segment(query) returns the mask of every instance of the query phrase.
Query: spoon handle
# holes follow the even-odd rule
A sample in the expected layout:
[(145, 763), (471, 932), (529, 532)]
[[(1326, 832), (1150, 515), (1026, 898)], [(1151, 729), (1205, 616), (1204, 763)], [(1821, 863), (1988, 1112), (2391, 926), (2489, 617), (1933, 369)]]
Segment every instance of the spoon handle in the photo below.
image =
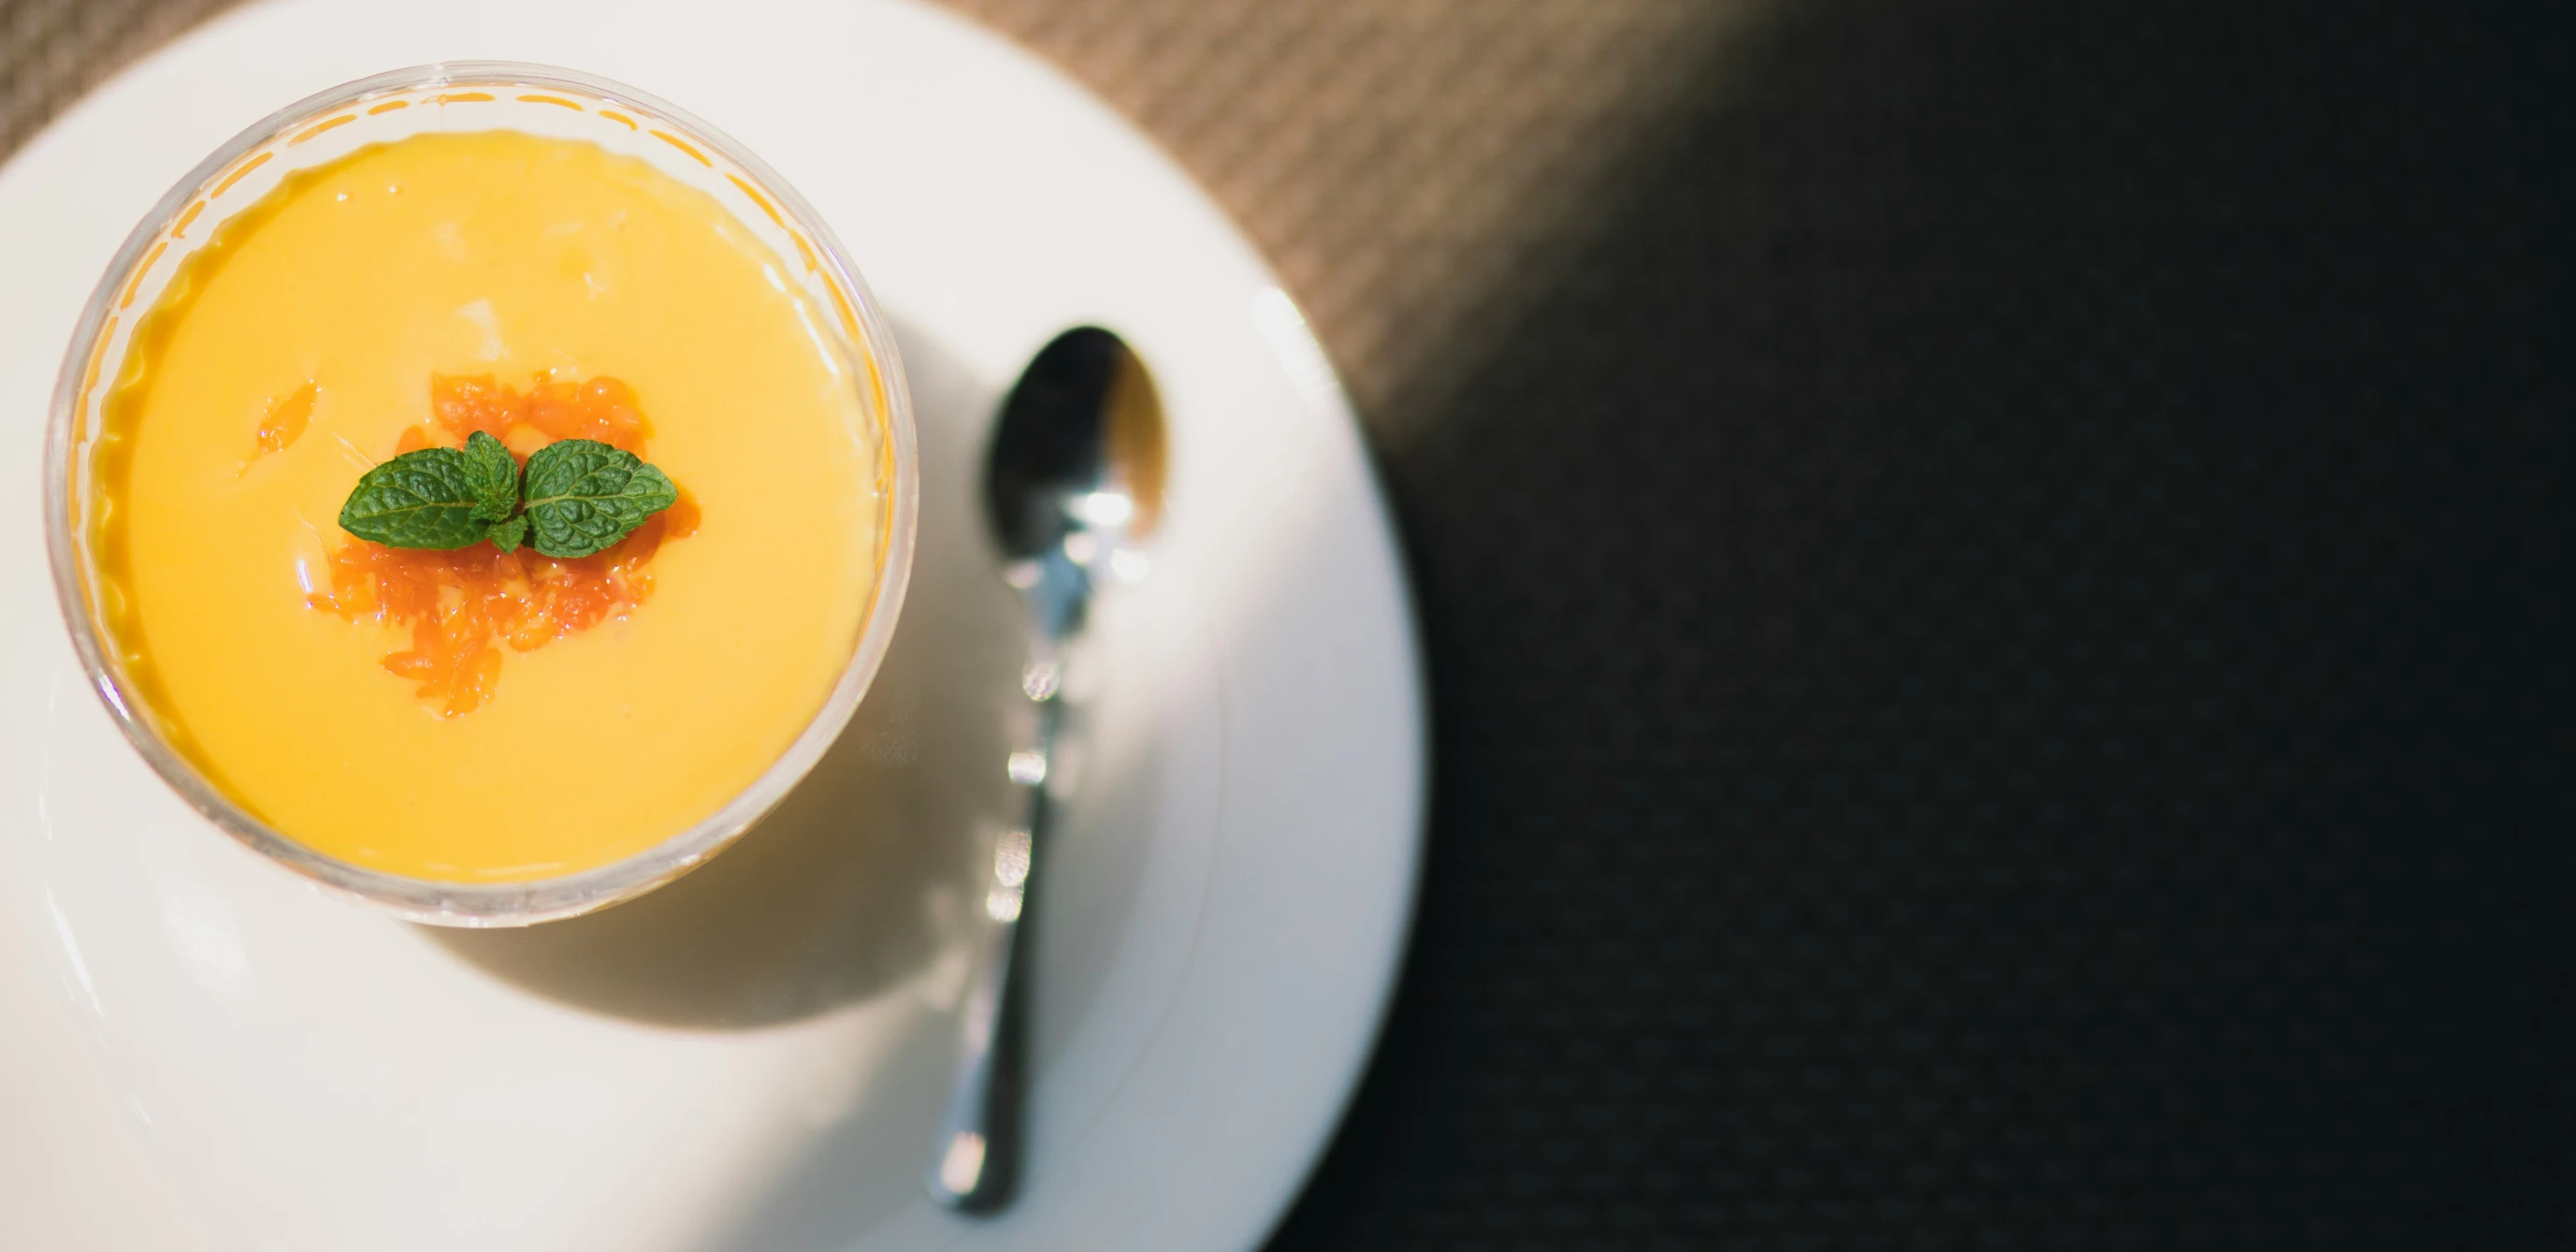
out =
[(984, 909), (989, 922), (962, 1011), (961, 1063), (934, 1145), (924, 1187), (935, 1202), (958, 1211), (990, 1211), (1008, 1202), (1016, 1178), (1024, 1119), (1024, 997), (1012, 978), (1036, 847), (1047, 821), (1046, 779), (1052, 765), (1063, 711), (1052, 680), (1053, 662), (1033, 662), (1026, 685), (1040, 715), (1031, 747), (1012, 753), (1007, 771), (1021, 802), (1022, 821), (998, 840)]

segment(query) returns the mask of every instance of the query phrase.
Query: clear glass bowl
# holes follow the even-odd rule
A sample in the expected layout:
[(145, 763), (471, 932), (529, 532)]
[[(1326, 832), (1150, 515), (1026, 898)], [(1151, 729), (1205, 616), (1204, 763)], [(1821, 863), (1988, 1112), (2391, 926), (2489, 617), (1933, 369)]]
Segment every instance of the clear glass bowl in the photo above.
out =
[[(50, 414), (45, 487), (47, 538), (58, 597), (81, 662), (127, 740), (195, 809), (249, 848), (335, 892), (411, 921), (465, 927), (517, 926), (578, 915), (638, 895), (677, 877), (727, 846), (778, 803), (811, 768), (847, 723), (885, 656), (904, 594), (913, 551), (918, 485), (911, 406), (891, 330), (840, 244), (810, 206), (763, 163), (711, 126), (651, 96), (605, 79), (553, 67), (505, 62), (457, 62), (391, 71), (310, 96), (258, 122), (212, 153), (166, 194), (123, 244), (84, 309), (59, 376)], [(166, 740), (156, 712), (135, 696), (100, 596), (113, 593), (91, 577), (92, 481), (101, 402), (119, 374), (135, 323), (153, 307), (183, 260), (227, 218), (255, 204), (292, 171), (328, 163), (363, 147), (423, 132), (509, 130), (588, 141), (635, 158), (713, 196), (779, 256), (803, 262), (789, 278), (816, 307), (838, 313), (824, 320), (876, 432), (878, 535), (874, 594), (851, 655), (828, 699), (792, 744), (754, 783), (697, 825), (640, 854), (594, 869), (550, 879), (493, 884), (444, 882), (387, 874), (323, 855), (269, 827), (216, 788)]]

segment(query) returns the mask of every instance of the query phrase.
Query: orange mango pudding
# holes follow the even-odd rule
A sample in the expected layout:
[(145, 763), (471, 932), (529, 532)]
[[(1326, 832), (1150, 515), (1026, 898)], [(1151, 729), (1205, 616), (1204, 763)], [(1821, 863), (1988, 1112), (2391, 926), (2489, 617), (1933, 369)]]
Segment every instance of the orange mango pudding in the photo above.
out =
[[(509, 883), (561, 877), (633, 857), (703, 822), (766, 773), (823, 708), (850, 662), (870, 607), (885, 525), (877, 440), (843, 350), (777, 256), (713, 198), (639, 160), (578, 140), (494, 131), (412, 134), (294, 173), (197, 249), (138, 326), (103, 405), (88, 510), (103, 626), (154, 726), (219, 792), (290, 840), (365, 870), (443, 883)], [(384, 547), (344, 528), (343, 506), (373, 468), (424, 448), (486, 454), (510, 473), (551, 444), (582, 439), (640, 457), (674, 486), (650, 517), (598, 552), (566, 556), (488, 541), (447, 549)]]

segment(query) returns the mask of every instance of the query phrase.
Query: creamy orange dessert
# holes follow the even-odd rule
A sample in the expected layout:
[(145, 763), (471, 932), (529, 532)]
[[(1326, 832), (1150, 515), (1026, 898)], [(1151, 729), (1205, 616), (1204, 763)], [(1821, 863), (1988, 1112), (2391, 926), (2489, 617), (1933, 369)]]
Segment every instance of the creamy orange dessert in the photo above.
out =
[(881, 510), (878, 436), (825, 319), (781, 274), (783, 263), (714, 199), (637, 161), (576, 141), (486, 132), (417, 135), (293, 175), (194, 254), (138, 330), (104, 408), (94, 490), (96, 578), (130, 685), (168, 739), (230, 798), (289, 838), (362, 867), (431, 880), (492, 883), (560, 876), (638, 854), (703, 820), (764, 773), (822, 707), (851, 657), (871, 596)]

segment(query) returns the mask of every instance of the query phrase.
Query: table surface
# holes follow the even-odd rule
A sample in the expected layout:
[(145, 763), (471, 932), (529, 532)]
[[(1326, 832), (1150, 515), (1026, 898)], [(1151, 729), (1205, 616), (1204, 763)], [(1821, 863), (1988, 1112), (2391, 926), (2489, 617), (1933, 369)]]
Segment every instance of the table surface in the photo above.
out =
[[(1299, 295), (1362, 410), (1413, 561), (1434, 694), (1434, 809), (1417, 937), (1385, 1043), (1342, 1133), (1273, 1247), (2526, 1247), (2576, 1240), (2570, 1014), (2568, 636), (2562, 531), (2571, 397), (2562, 342), (2571, 151), (2563, 56), (2533, 7), (2456, 5), (1557, 0), (965, 0), (957, 6), (1067, 67), (1151, 132), (1235, 214)], [(223, 5), (222, 0), (0, 0), (0, 153), (117, 66)]]

